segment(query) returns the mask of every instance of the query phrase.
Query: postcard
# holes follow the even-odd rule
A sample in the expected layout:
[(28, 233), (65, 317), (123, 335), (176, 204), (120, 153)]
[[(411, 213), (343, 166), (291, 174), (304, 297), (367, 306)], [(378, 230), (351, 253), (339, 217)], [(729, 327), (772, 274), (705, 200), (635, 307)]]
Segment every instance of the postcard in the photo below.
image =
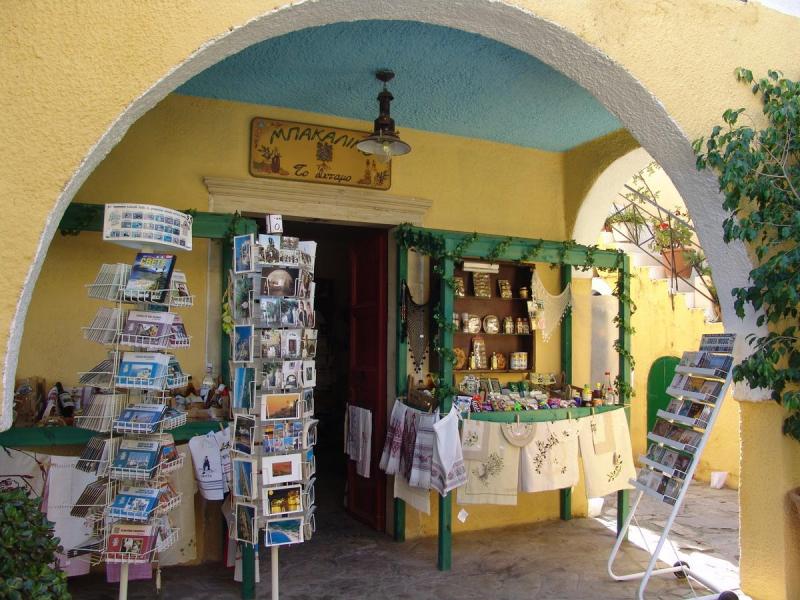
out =
[(300, 518), (280, 519), (268, 521), (266, 525), (265, 545), (270, 546), (276, 546), (299, 543), (303, 542), (303, 525), (304, 521), (302, 517)]
[(234, 268), (235, 274), (249, 272), (254, 270), (253, 250), (254, 246), (254, 238), (253, 234), (234, 236)]
[(301, 453), (295, 453), (293, 454), (287, 454), (262, 457), (262, 472), (263, 482), (265, 486), (300, 481), (302, 477), (301, 460)]
[(257, 461), (252, 459), (246, 459), (234, 458), (232, 463), (233, 479), (233, 492), (235, 496), (248, 499), (257, 499), (258, 495), (257, 472)]
[(254, 329), (252, 325), (236, 325), (232, 336), (233, 350), (232, 362), (251, 362), (253, 359), (253, 335)]
[(271, 419), (294, 419), (302, 417), (301, 408), (299, 401), (300, 397), (300, 393), (280, 393), (276, 394), (261, 394), (260, 412), (262, 420)]
[(254, 416), (236, 414), (234, 417), (234, 450), (247, 454), (253, 454), (254, 430), (256, 426), (256, 420)]
[(252, 504), (242, 503), (235, 504), (236, 526), (236, 540), (250, 544), (255, 544), (257, 539), (257, 530), (255, 521), (256, 515), (256, 506)]
[(266, 516), (284, 515), (303, 512), (302, 491), (302, 485), (291, 485), (280, 487), (268, 487), (263, 490), (263, 511)]

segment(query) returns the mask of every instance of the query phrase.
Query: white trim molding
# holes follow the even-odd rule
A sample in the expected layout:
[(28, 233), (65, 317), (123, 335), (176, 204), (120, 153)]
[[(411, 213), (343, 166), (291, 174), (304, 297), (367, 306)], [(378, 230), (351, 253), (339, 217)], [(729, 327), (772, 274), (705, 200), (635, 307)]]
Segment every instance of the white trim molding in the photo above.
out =
[(422, 225), (425, 214), (432, 204), (432, 199), (396, 195), (381, 191), (351, 187), (284, 181), (272, 179), (240, 179), (216, 177), (203, 177), (209, 195), (209, 209), (213, 212), (229, 212), (272, 214), (280, 214), (286, 217), (376, 225), (396, 225), (406, 222), (416, 225)]

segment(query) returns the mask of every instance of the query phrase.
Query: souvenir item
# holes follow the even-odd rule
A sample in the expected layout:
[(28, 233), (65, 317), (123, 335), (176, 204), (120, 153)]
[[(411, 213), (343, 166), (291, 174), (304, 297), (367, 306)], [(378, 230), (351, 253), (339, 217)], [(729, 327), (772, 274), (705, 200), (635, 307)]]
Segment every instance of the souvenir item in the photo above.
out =
[(512, 352), (510, 355), (510, 370), (526, 370), (528, 365), (528, 357), (527, 352)]
[(497, 316), (493, 315), (487, 315), (483, 320), (483, 331), (488, 334), (495, 334), (499, 333), (499, 321)]
[(400, 463), (400, 449), (403, 439), (403, 427), (405, 423), (406, 411), (406, 405), (399, 400), (395, 400), (392, 409), (392, 414), (389, 418), (389, 425), (386, 431), (386, 439), (381, 456), (380, 468), (388, 475), (394, 475)]
[(486, 350), (485, 340), (480, 336), (475, 336), (472, 341), (474, 361), (474, 368), (484, 370), (488, 368), (488, 360)]
[(579, 420), (579, 438), (587, 495), (591, 497), (600, 497), (618, 491), (631, 488), (629, 480), (636, 477), (632, 454), (629, 430), (624, 410), (613, 410), (608, 412), (589, 416)]
[(563, 420), (551, 423), (545, 422), (531, 424), (533, 430), (531, 442), (522, 449), (520, 469), (520, 490), (526, 492), (537, 492), (568, 488), (578, 485), (579, 475), (578, 420)]
[(508, 280), (504, 280), (500, 279), (502, 280), (498, 280), (498, 286), (501, 298), (508, 299), (512, 298), (512, 292), (510, 283)]
[(454, 369), (461, 370), (465, 368), (467, 361), (467, 357), (465, 352), (462, 348), (456, 347), (453, 349), (455, 361)]
[(491, 294), (490, 277), (488, 273), (473, 273), (473, 292), (475, 297), (482, 298), (490, 298)]
[(433, 460), (431, 471), (431, 487), (444, 496), (450, 491), (466, 483), (467, 477), (458, 431), (459, 415), (454, 405), (447, 416), (433, 424), (435, 440)]
[(527, 299), (529, 295), (529, 289), (526, 287), (521, 287), (519, 290), (519, 297), (522, 299)]
[(461, 442), (463, 453), (464, 460), (485, 460), (488, 456), (488, 442), (486, 430), (487, 422), (468, 419), (463, 422), (462, 427)]
[(476, 315), (470, 314), (466, 320), (465, 332), (469, 333), (474, 334), (480, 333), (482, 324), (480, 317)]
[(484, 460), (465, 460), (465, 466), (467, 473), (467, 481), (465, 485), (458, 488), (457, 495), (458, 504), (484, 504), (517, 505), (520, 448), (507, 443), (499, 424), (493, 423), (485, 423), (488, 455)]
[(454, 291), (454, 295), (457, 297), (465, 297), (465, 285), (463, 277), (453, 277)]
[(508, 316), (503, 319), (503, 332), (510, 335), (514, 333), (514, 323), (512, 317)]
[(501, 429), (507, 442), (518, 447), (523, 447), (529, 444), (534, 438), (534, 423), (520, 423), (507, 423), (501, 424)]
[(501, 353), (496, 353), (496, 370), (507, 370), (507, 363), (505, 355)]

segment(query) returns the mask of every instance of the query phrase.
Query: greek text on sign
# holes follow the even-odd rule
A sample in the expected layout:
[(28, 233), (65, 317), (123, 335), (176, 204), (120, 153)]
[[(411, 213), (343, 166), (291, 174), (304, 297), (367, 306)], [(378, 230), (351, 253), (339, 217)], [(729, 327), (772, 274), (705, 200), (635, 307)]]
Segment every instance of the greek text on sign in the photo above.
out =
[(375, 158), (360, 151), (355, 147), (368, 133), (346, 129), (256, 117), (251, 123), (250, 161), (249, 170), (252, 176), (351, 186), (387, 190), (391, 184), (391, 162), (383, 163)]

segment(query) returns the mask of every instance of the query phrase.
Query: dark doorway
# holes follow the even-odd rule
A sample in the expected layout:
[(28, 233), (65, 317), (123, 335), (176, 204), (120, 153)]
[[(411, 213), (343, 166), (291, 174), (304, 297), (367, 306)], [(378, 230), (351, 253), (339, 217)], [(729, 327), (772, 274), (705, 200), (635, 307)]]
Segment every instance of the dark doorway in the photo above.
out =
[[(385, 475), (377, 468), (386, 428), (387, 312), (388, 267), (387, 250), (388, 230), (384, 229), (284, 220), (284, 234), (317, 242), (315, 273), (315, 306), (318, 333), (317, 356), (317, 384), (315, 390), (315, 417), (319, 419), (317, 444), (315, 451), (317, 466), (315, 486), (318, 518), (326, 521), (345, 510), (351, 516), (378, 531), (385, 531)], [(355, 463), (344, 455), (344, 431), (346, 407), (348, 403), (368, 409), (372, 412), (372, 428), (370, 478), (363, 478), (356, 473)]]

